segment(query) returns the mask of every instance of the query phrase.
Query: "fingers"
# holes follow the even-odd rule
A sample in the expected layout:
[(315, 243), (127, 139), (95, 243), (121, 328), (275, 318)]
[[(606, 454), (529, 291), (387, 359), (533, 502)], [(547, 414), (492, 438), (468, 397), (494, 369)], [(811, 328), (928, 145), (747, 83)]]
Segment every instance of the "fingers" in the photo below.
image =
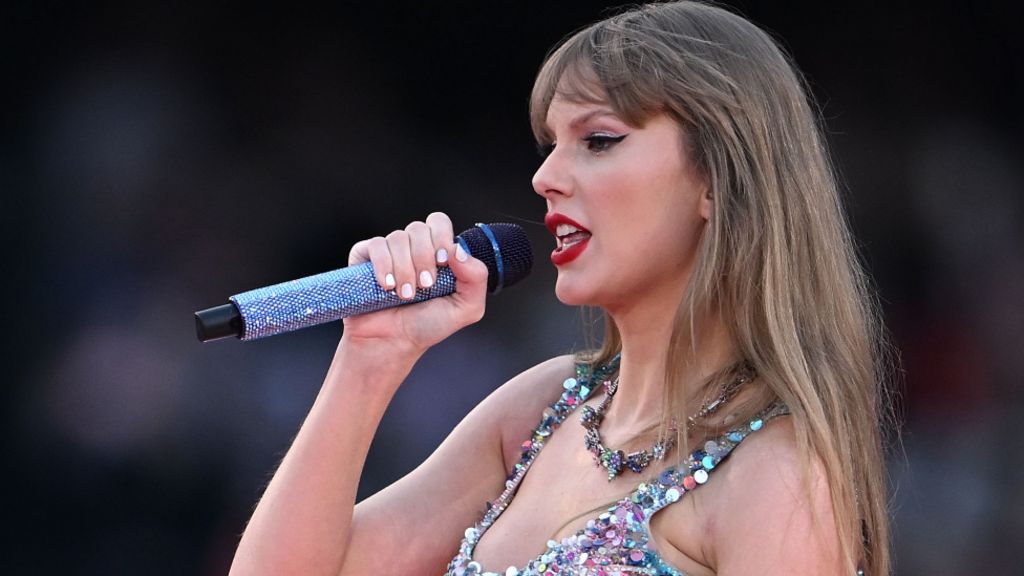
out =
[(486, 265), (481, 261), (471, 256), (462, 249), (460, 245), (456, 245), (455, 257), (448, 263), (456, 280), (456, 295), (462, 302), (462, 314), (464, 318), (464, 324), (470, 324), (480, 320), (483, 316), (485, 308), (488, 271)]
[(409, 224), (405, 229), (410, 247), (410, 256), (414, 269), (416, 284), (419, 288), (428, 289), (433, 285), (436, 277), (435, 249), (430, 229), (426, 223), (418, 221)]
[(354, 245), (349, 256), (349, 265), (367, 261), (372, 263), (378, 285), (387, 290), (393, 290), (402, 300), (415, 298), (416, 288), (428, 289), (436, 283), (438, 266), (448, 266), (455, 252), (454, 232), (449, 217), (440, 211), (431, 214), (423, 221), (412, 222), (403, 230), (396, 230), (385, 236), (362, 241)]
[(378, 236), (369, 241), (368, 250), (368, 256), (373, 265), (376, 277), (379, 284), (386, 290), (391, 290), (395, 289), (397, 285), (397, 281), (393, 271), (393, 265), (392, 256), (386, 239)]
[(411, 247), (408, 232), (397, 230), (392, 232), (386, 237), (388, 249), (391, 255), (392, 265), (391, 269), (396, 280), (396, 292), (399, 297), (406, 300), (411, 299), (415, 296), (416, 272), (411, 256)]
[(435, 249), (435, 261), (437, 265), (445, 266), (453, 254), (454, 248), (454, 234), (451, 221), (446, 214), (439, 212), (433, 212), (426, 219), (426, 224), (430, 229), (433, 242)]

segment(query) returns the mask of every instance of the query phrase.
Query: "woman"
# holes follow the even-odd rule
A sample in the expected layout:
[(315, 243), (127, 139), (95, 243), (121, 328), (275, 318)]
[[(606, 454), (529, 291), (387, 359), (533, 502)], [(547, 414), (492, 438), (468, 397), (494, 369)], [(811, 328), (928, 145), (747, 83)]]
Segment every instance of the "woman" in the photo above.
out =
[(557, 297), (566, 304), (600, 307), (606, 315), (606, 333), (599, 351), (549, 360), (513, 378), (473, 410), (431, 457), (405, 478), (355, 506), (356, 487), (371, 438), (392, 395), (425, 349), (483, 316), (486, 270), (454, 245), (451, 222), (439, 212), (386, 236), (356, 243), (349, 262), (372, 261), (380, 284), (406, 298), (432, 283), (438, 266), (450, 266), (459, 283), (456, 295), (349, 319), (320, 395), (244, 533), (231, 572), (238, 574), (474, 574), (799, 574), (888, 574), (889, 563), (880, 435), (880, 329), (847, 229), (824, 147), (799, 77), (770, 37), (750, 23), (714, 6), (682, 2), (647, 6), (607, 19), (575, 34), (550, 55), (537, 77), (530, 104), (533, 130), (547, 154), (532, 183), (547, 205), (546, 224), (556, 237)]

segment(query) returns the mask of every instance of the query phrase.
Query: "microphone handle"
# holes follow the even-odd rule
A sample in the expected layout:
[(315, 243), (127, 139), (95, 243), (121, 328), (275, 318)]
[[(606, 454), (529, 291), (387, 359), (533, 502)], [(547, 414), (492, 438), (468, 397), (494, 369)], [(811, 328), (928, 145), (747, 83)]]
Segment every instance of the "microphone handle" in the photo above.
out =
[(438, 268), (435, 282), (429, 289), (417, 289), (414, 298), (404, 301), (392, 291), (386, 291), (378, 285), (371, 262), (364, 263), (241, 293), (231, 297), (230, 303), (196, 312), (197, 335), (202, 342), (233, 336), (245, 341), (280, 334), (352, 316), (448, 295), (455, 291), (455, 276), (447, 266)]

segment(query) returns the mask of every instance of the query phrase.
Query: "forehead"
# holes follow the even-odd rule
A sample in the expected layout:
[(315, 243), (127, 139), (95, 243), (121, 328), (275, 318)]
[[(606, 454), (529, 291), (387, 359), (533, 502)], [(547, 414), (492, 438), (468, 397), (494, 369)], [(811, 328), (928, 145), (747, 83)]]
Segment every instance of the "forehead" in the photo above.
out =
[(560, 125), (574, 126), (587, 123), (588, 121), (600, 119), (609, 119), (623, 121), (608, 103), (603, 101), (581, 102), (556, 95), (548, 108), (546, 116), (546, 123), (549, 128)]

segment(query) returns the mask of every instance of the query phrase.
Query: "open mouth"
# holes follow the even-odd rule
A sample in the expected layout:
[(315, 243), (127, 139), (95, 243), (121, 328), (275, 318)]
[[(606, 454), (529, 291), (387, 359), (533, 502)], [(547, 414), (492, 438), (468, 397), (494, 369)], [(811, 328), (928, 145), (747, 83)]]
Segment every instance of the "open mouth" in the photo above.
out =
[(564, 215), (557, 213), (548, 213), (545, 217), (545, 223), (547, 227), (556, 238), (556, 247), (551, 256), (552, 262), (557, 266), (565, 265), (574, 260), (585, 250), (592, 236), (591, 232), (578, 223)]
[(556, 251), (560, 251), (565, 250), (573, 246), (590, 238), (591, 234), (589, 231), (583, 230), (573, 225), (564, 223), (556, 225), (555, 234), (557, 241)]

